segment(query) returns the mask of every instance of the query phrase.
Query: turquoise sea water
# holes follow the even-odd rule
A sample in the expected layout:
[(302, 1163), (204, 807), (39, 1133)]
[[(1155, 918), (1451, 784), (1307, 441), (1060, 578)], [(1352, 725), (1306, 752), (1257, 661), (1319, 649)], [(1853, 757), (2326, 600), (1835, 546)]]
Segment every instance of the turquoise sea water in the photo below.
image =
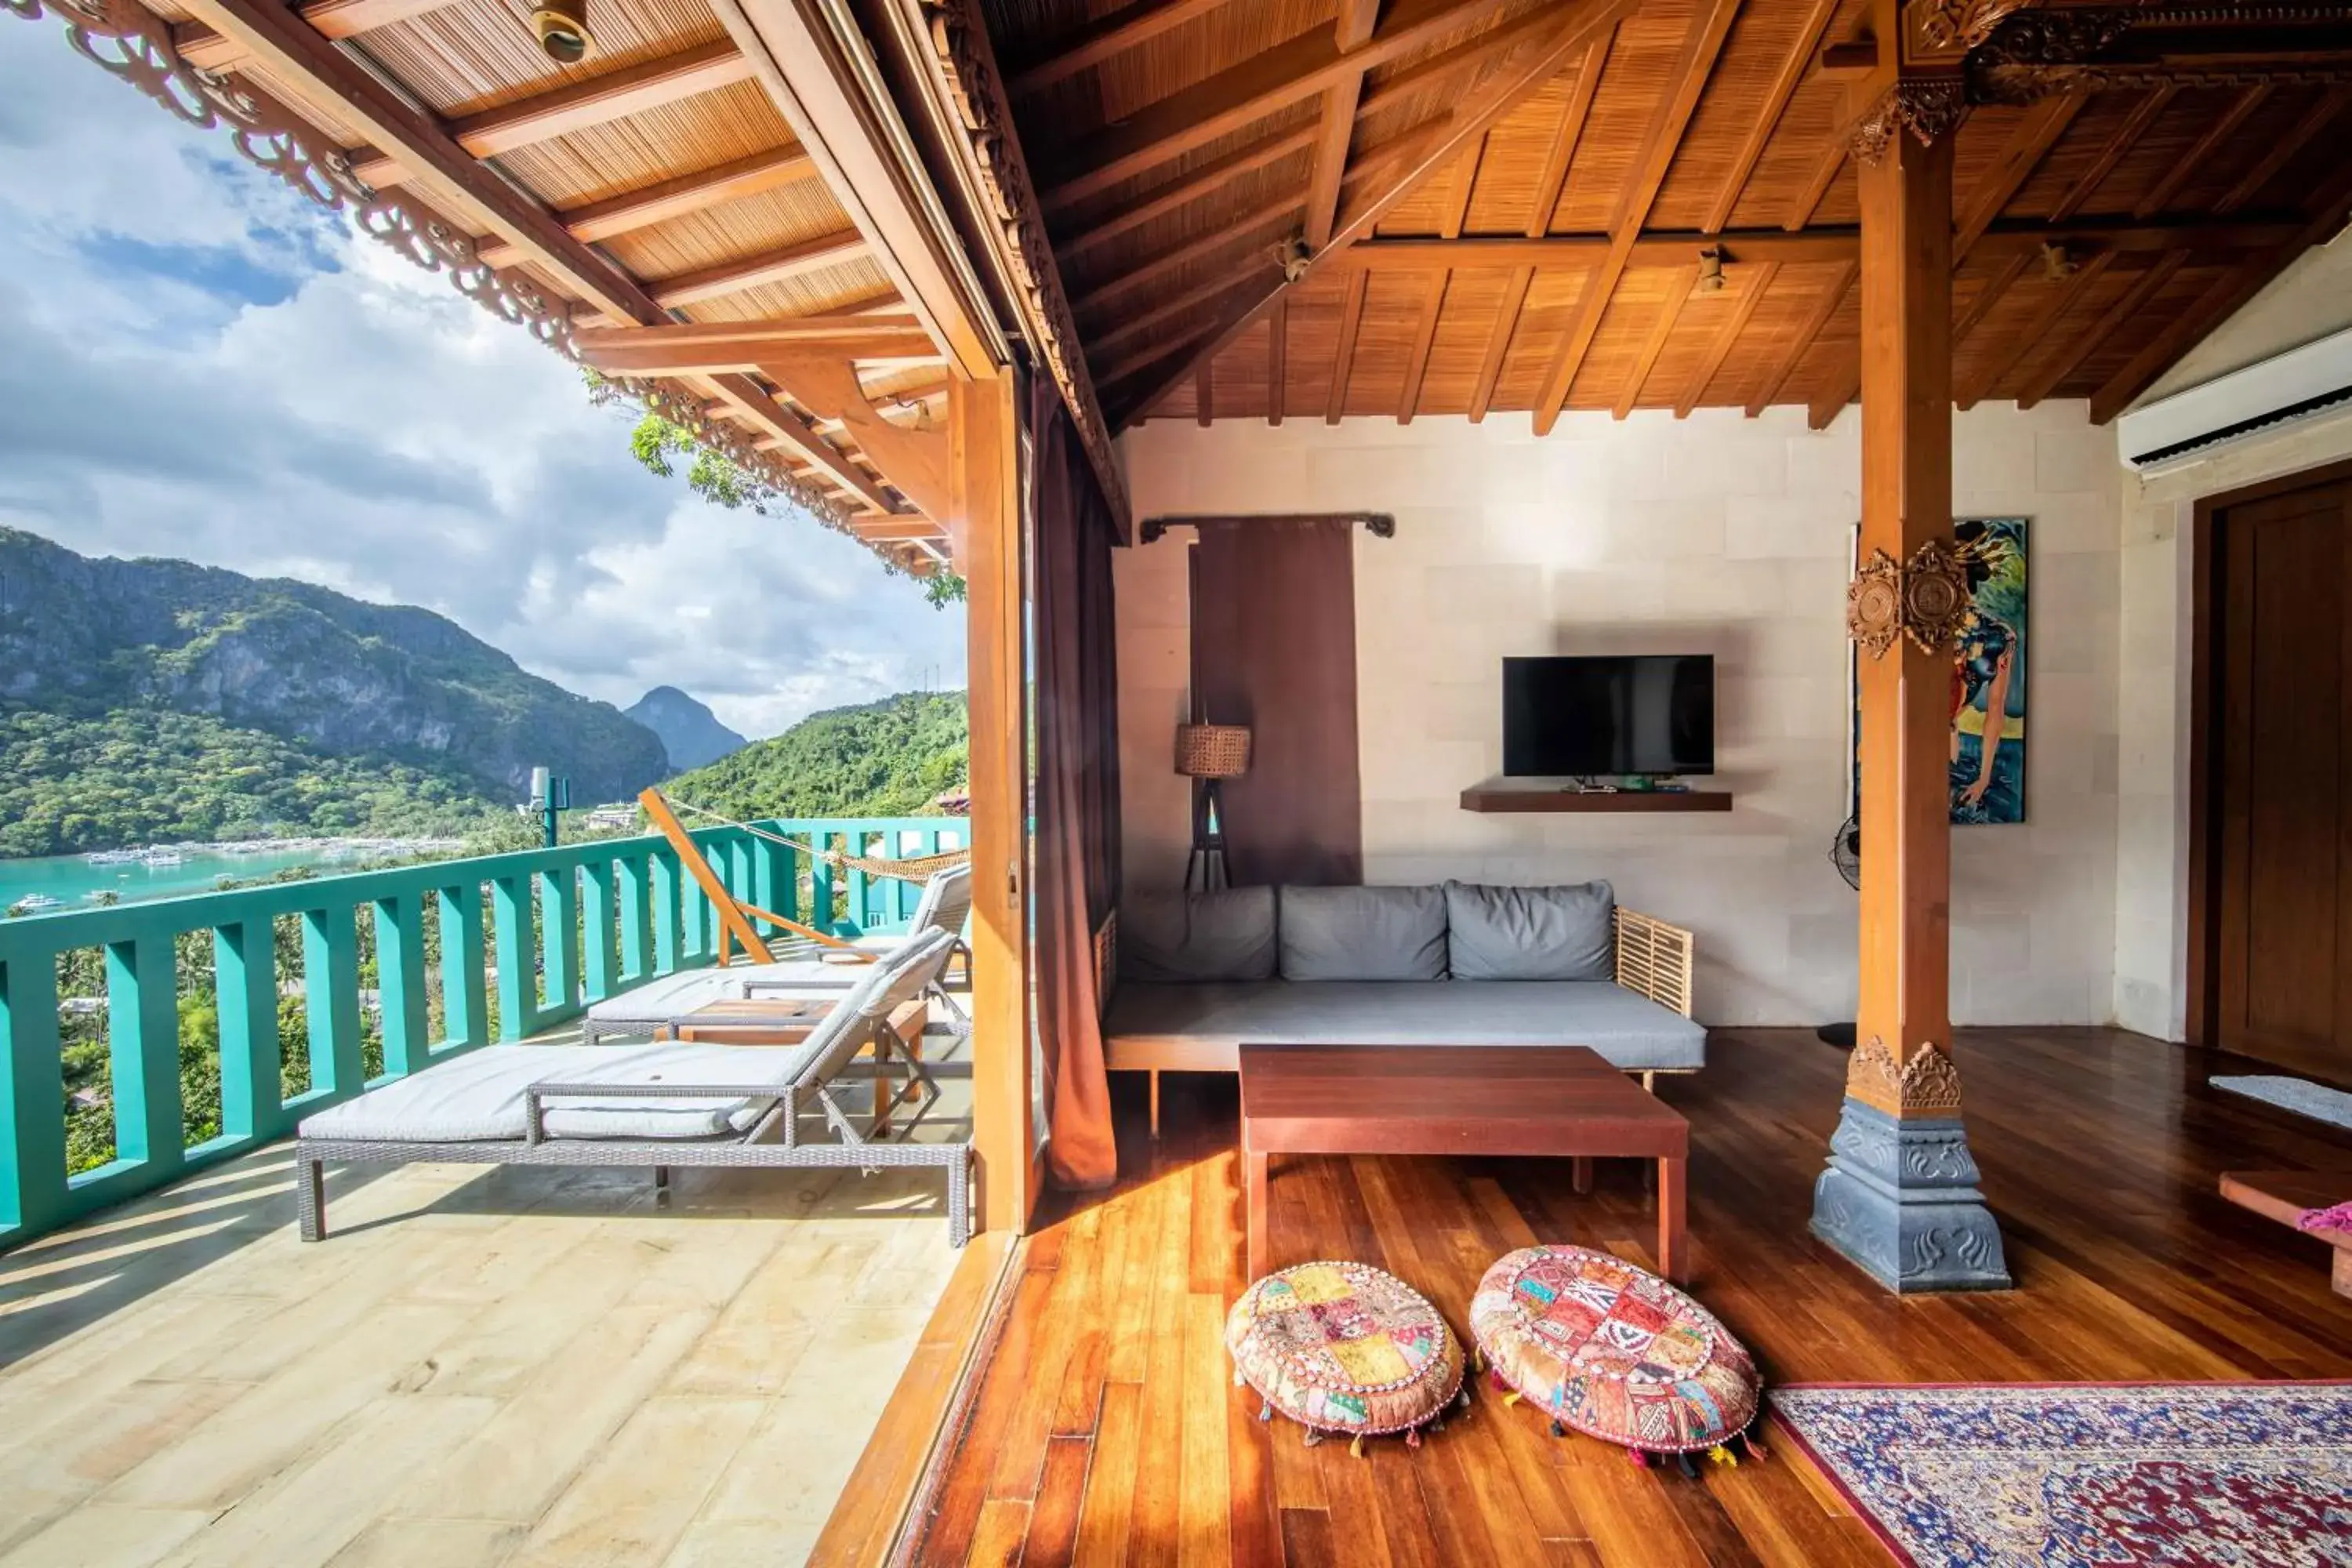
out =
[(59, 910), (90, 907), (90, 894), (110, 889), (124, 903), (212, 890), (223, 878), (247, 879), (267, 878), (283, 869), (310, 866), (323, 874), (355, 868), (360, 857), (347, 855), (340, 858), (329, 848), (315, 845), (234, 854), (215, 850), (183, 849), (181, 865), (160, 866), (143, 863), (94, 864), (79, 856), (0, 859), (0, 910), (10, 908), (32, 895), (58, 900)]

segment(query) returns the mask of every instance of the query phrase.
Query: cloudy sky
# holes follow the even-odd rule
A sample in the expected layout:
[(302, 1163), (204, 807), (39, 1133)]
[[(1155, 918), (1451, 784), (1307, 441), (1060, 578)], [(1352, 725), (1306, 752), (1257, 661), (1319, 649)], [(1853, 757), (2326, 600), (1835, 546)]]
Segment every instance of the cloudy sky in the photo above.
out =
[(574, 372), (528, 337), (239, 160), (220, 132), (198, 132), (70, 51), (57, 22), (0, 17), (0, 521), (89, 554), (173, 555), (250, 574), (301, 577), (368, 599), (427, 605), (568, 688), (625, 705), (656, 683), (682, 687), (751, 736), (772, 734), (811, 710), (919, 687), (962, 684), (962, 617), (928, 605), (910, 579), (888, 577), (868, 552), (803, 517), (728, 513), (637, 468), (626, 450), (627, 416), (590, 406)]

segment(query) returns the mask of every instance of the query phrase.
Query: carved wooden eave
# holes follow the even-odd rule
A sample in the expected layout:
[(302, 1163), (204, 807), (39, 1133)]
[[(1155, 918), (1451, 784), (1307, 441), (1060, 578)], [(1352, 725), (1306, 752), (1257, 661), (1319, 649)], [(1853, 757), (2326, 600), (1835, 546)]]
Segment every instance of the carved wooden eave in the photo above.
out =
[(1036, 359), (1060, 392), (1108, 504), (1122, 543), (1132, 538), (1131, 510), (1121, 474), (1013, 117), (1011, 103), (983, 22), (971, 0), (898, 0), (897, 12), (920, 51), (923, 80), (951, 132), (947, 149), (972, 197), (979, 233), (972, 236), (994, 263)]
[(2187, 89), (2345, 83), (2352, 80), (2352, 4), (2209, 6), (2091, 6), (2023, 10), (2003, 16), (1966, 56), (1965, 75), (1970, 102), (2027, 103), (2058, 93), (2131, 86)]
[[(491, 235), (478, 238), (484, 215), (467, 209), (464, 223), (409, 168), (383, 186), (371, 184), (339, 143), (301, 110), (242, 74), (205, 68), (178, 52), (171, 26), (133, 0), (0, 0), (0, 9), (29, 22), (55, 15), (75, 51), (194, 127), (223, 131), (245, 159), (450, 284), (492, 314), (524, 329), (571, 364), (591, 367), (583, 342), (599, 330), (574, 331), (574, 305), (523, 265), (529, 259), (607, 321), (636, 323), (635, 330), (667, 331), (675, 317), (604, 253), (563, 240), (561, 227), (515, 187), (497, 184)], [(913, 495), (890, 477), (877, 481), (802, 414), (782, 405), (741, 374), (637, 374), (624, 370), (596, 383), (594, 396), (626, 400), (679, 425), (698, 444), (830, 528), (855, 536), (900, 569), (927, 572), (937, 554), (922, 542), (860, 532), (867, 519), (905, 515)], [(870, 430), (864, 409), (815, 416)], [(929, 452), (919, 430), (904, 449)], [(919, 474), (914, 489), (936, 492)]]

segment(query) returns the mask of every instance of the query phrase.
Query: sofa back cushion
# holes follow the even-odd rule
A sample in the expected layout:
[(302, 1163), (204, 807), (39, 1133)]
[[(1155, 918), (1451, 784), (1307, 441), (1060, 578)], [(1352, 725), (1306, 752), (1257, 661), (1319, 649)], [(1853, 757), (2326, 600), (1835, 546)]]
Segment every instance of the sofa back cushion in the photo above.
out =
[(1257, 982), (1273, 979), (1276, 970), (1276, 894), (1270, 886), (1203, 892), (1129, 893), (1120, 907), (1118, 930), (1119, 968), (1122, 978), (1148, 983)]
[(1286, 981), (1423, 981), (1445, 979), (1448, 974), (1446, 907), (1443, 890), (1434, 887), (1283, 887), (1280, 899), (1280, 971)]
[(1613, 889), (1608, 881), (1598, 880), (1578, 885), (1545, 887), (1486, 886), (1448, 881), (1444, 889), (1452, 975), (1459, 980), (1602, 981), (1613, 978)]

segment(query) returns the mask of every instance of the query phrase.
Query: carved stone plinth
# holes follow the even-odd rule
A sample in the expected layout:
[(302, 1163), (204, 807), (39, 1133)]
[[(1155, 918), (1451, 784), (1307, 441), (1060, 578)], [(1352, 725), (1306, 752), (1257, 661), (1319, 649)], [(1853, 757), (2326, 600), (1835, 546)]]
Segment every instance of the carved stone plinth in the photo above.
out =
[(2011, 1288), (2000, 1235), (1978, 1187), (1979, 1173), (1969, 1152), (1964, 1125), (1956, 1114), (1899, 1119), (1850, 1095), (1845, 1100), (1828, 1165), (1816, 1183), (1811, 1229), (1886, 1288), (1898, 1293)]

